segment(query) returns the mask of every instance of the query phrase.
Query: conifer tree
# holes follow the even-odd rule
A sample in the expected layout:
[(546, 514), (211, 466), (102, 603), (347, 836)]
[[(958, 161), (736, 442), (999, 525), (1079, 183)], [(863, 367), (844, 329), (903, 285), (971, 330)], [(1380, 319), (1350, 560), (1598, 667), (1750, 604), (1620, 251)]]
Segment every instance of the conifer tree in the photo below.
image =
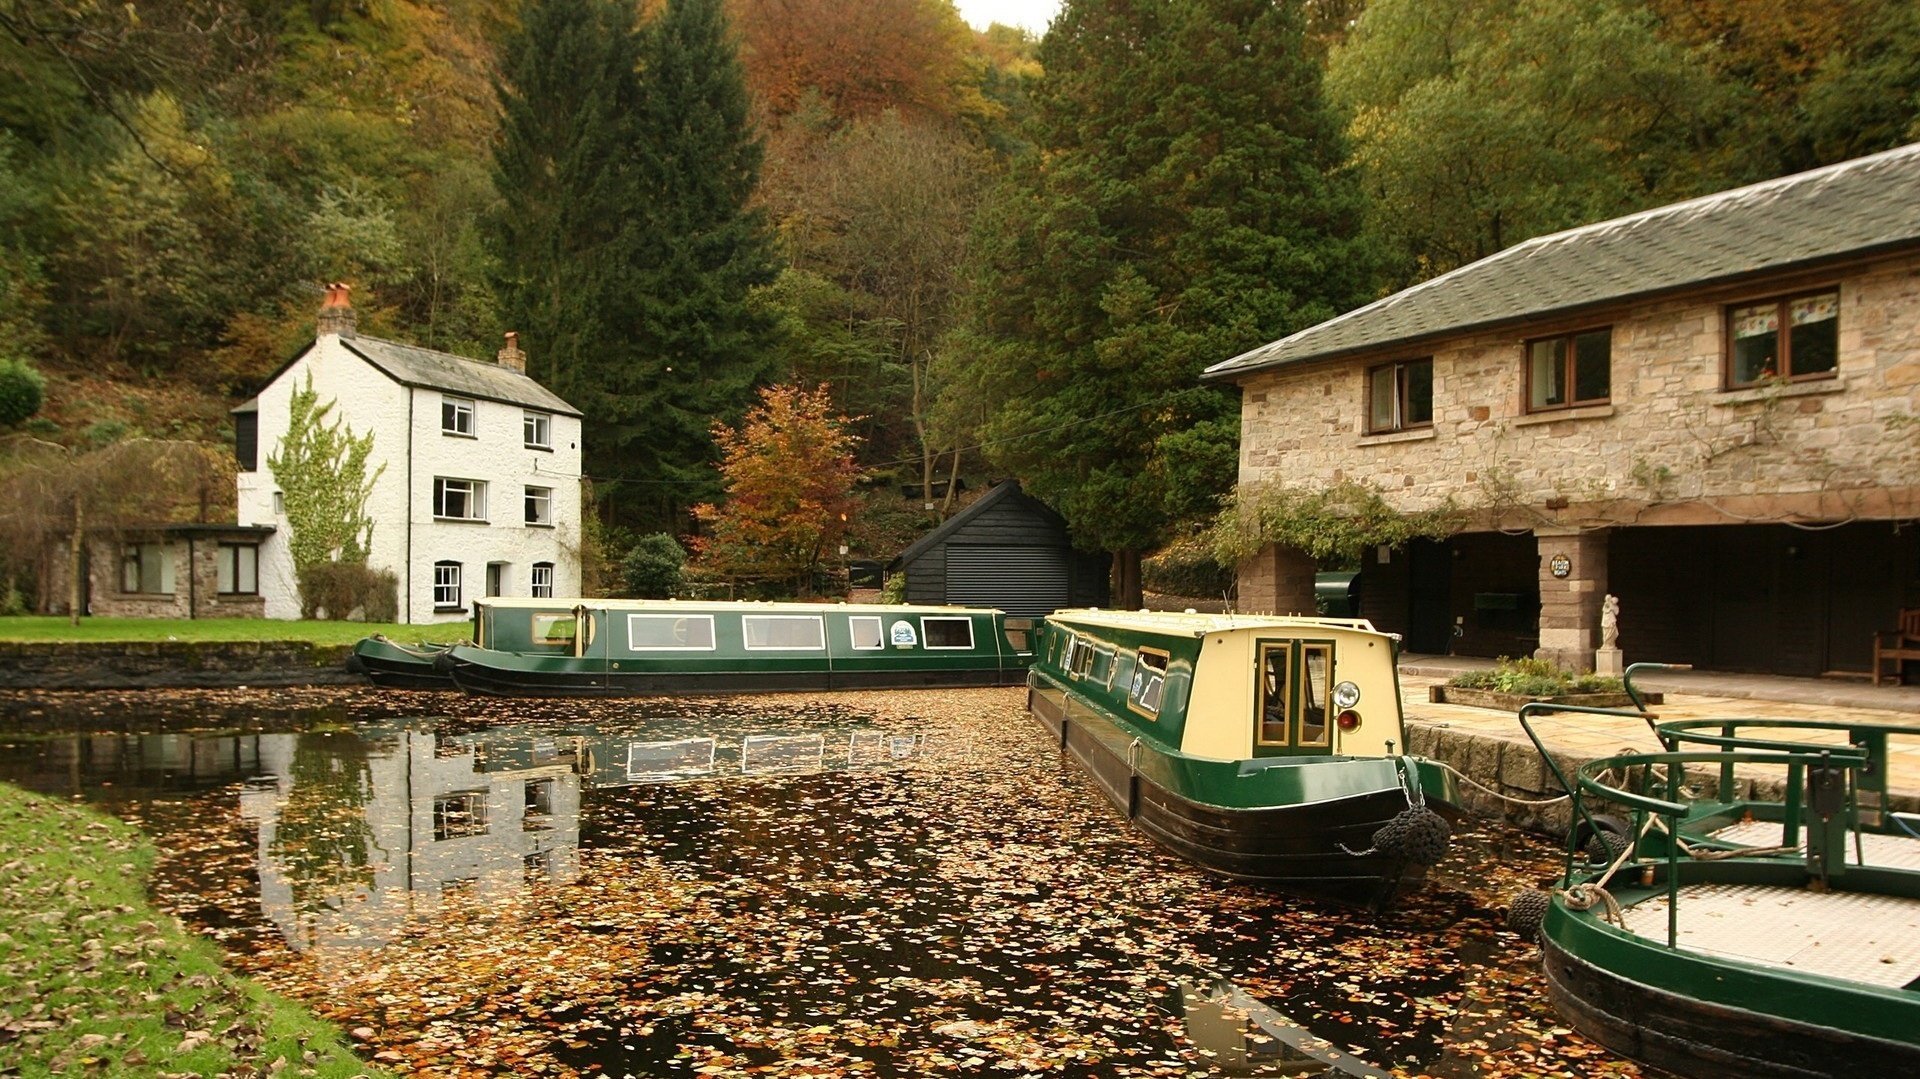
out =
[(1254, 0), (1068, 0), (1039, 49), (1046, 76), (1034, 93), (1033, 153), (1019, 162), (982, 217), (968, 329), (951, 353), (965, 360), (947, 373), (949, 394), (985, 411), (979, 434), (991, 457), (1066, 516), (1077, 541), (1114, 552), (1119, 603), (1138, 601), (1138, 553), (1165, 540), (1174, 523), (1203, 516), (1234, 479), (1237, 414), (1231, 394), (1197, 383), (1201, 368), (1341, 312), (1365, 299), (1371, 276), (1359, 242), (1359, 193), (1343, 176), (1338, 124), (1322, 99), (1319, 72), (1297, 5)]

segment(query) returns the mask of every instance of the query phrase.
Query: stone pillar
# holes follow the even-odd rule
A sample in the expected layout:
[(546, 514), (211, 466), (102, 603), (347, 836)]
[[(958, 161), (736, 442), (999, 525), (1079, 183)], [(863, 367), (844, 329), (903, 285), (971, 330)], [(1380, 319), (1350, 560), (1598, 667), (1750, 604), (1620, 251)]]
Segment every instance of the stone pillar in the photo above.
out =
[(1312, 615), (1316, 612), (1314, 587), (1317, 564), (1312, 558), (1293, 548), (1270, 544), (1237, 568), (1238, 610), (1250, 613), (1293, 614)]
[(1539, 618), (1539, 647), (1534, 655), (1583, 672), (1593, 670), (1600, 638), (1601, 602), (1608, 589), (1608, 531), (1583, 531), (1540, 528), (1535, 530), (1539, 556), (1538, 578), (1541, 603)]

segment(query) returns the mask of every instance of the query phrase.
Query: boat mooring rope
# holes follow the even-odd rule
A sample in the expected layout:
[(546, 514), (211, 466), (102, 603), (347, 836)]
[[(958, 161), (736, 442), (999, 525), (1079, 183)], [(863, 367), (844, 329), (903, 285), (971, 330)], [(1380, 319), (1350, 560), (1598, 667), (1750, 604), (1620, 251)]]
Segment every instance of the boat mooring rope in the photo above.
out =
[(1556, 804), (1569, 799), (1570, 795), (1566, 794), (1544, 799), (1524, 799), (1512, 797), (1473, 779), (1453, 766), (1443, 761), (1433, 761), (1444, 770), (1469, 785), (1494, 797), (1511, 804), (1526, 806), (1543, 806)]

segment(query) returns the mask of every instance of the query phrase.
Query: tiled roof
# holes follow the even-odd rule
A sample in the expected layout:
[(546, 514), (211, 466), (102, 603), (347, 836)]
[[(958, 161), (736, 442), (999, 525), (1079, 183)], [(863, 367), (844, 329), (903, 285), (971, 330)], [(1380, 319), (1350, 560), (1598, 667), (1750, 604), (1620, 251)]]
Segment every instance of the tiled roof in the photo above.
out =
[(496, 401), (576, 416), (582, 413), (526, 374), (500, 365), (425, 348), (359, 335), (340, 339), (343, 345), (404, 385), (441, 390), (473, 398)]
[(1374, 349), (1498, 323), (1859, 254), (1920, 241), (1920, 143), (1826, 167), (1525, 241), (1498, 253), (1205, 369), (1204, 379), (1231, 379), (1258, 369)]

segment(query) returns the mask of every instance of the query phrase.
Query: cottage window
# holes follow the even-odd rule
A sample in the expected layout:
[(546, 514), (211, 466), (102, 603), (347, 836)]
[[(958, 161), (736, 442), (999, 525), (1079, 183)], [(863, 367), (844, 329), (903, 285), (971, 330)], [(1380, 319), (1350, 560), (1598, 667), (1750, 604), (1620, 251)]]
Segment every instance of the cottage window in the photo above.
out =
[(884, 648), (883, 620), (876, 616), (855, 616), (849, 618), (849, 627), (852, 647), (857, 650), (871, 650)]
[(121, 581), (121, 591), (125, 593), (157, 594), (172, 595), (175, 590), (174, 557), (171, 545), (162, 543), (128, 544), (123, 551)]
[(715, 646), (714, 623), (711, 615), (628, 614), (629, 649), (637, 651), (646, 650), (713, 650)]
[(433, 599), (436, 610), (458, 610), (462, 608), (461, 589), (461, 578), (462, 564), (452, 561), (439, 561), (434, 564), (433, 587)]
[(818, 616), (796, 616), (748, 615), (742, 618), (745, 647), (750, 650), (781, 649), (792, 650), (821, 650), (825, 648), (823, 619)]
[(1136, 655), (1133, 675), (1128, 694), (1128, 704), (1134, 711), (1156, 718), (1161, 705), (1166, 674), (1169, 664), (1169, 654), (1156, 650), (1142, 648)]
[(487, 808), (485, 791), (470, 791), (441, 796), (434, 800), (434, 828), (436, 841), (483, 834), (487, 832)]
[(539, 830), (551, 827), (551, 818), (554, 811), (554, 795), (557, 781), (551, 779), (527, 782), (524, 789), (523, 826), (524, 830)]
[(484, 521), (486, 517), (486, 484), (482, 481), (436, 477), (434, 481), (434, 516), (439, 519)]
[(1382, 433), (1430, 426), (1432, 422), (1432, 359), (1424, 358), (1378, 366), (1368, 370), (1368, 433)]
[(224, 595), (253, 595), (258, 593), (257, 574), (258, 546), (251, 544), (221, 543), (218, 548), (216, 567), (217, 593)]
[(927, 649), (969, 649), (973, 647), (972, 619), (965, 617), (925, 617), (921, 619), (923, 640)]
[(551, 598), (553, 594), (554, 563), (549, 562), (537, 562), (531, 567), (530, 586), (530, 595), (535, 598)]
[(545, 413), (530, 411), (524, 411), (523, 416), (523, 429), (524, 445), (528, 448), (551, 449), (551, 417)]
[(525, 524), (547, 527), (553, 526), (552, 501), (552, 488), (528, 486), (524, 490), (524, 506)]
[(1528, 361), (1526, 374), (1528, 411), (1537, 412), (1606, 403), (1610, 396), (1611, 327), (1531, 341), (1527, 346)]
[(444, 434), (466, 437), (475, 437), (474, 413), (474, 402), (467, 399), (449, 396), (442, 396), (441, 418), (442, 430)]
[(1728, 310), (1728, 351), (1727, 384), (1732, 389), (1780, 378), (1799, 380), (1833, 377), (1837, 366), (1839, 292), (1828, 291), (1733, 307)]

